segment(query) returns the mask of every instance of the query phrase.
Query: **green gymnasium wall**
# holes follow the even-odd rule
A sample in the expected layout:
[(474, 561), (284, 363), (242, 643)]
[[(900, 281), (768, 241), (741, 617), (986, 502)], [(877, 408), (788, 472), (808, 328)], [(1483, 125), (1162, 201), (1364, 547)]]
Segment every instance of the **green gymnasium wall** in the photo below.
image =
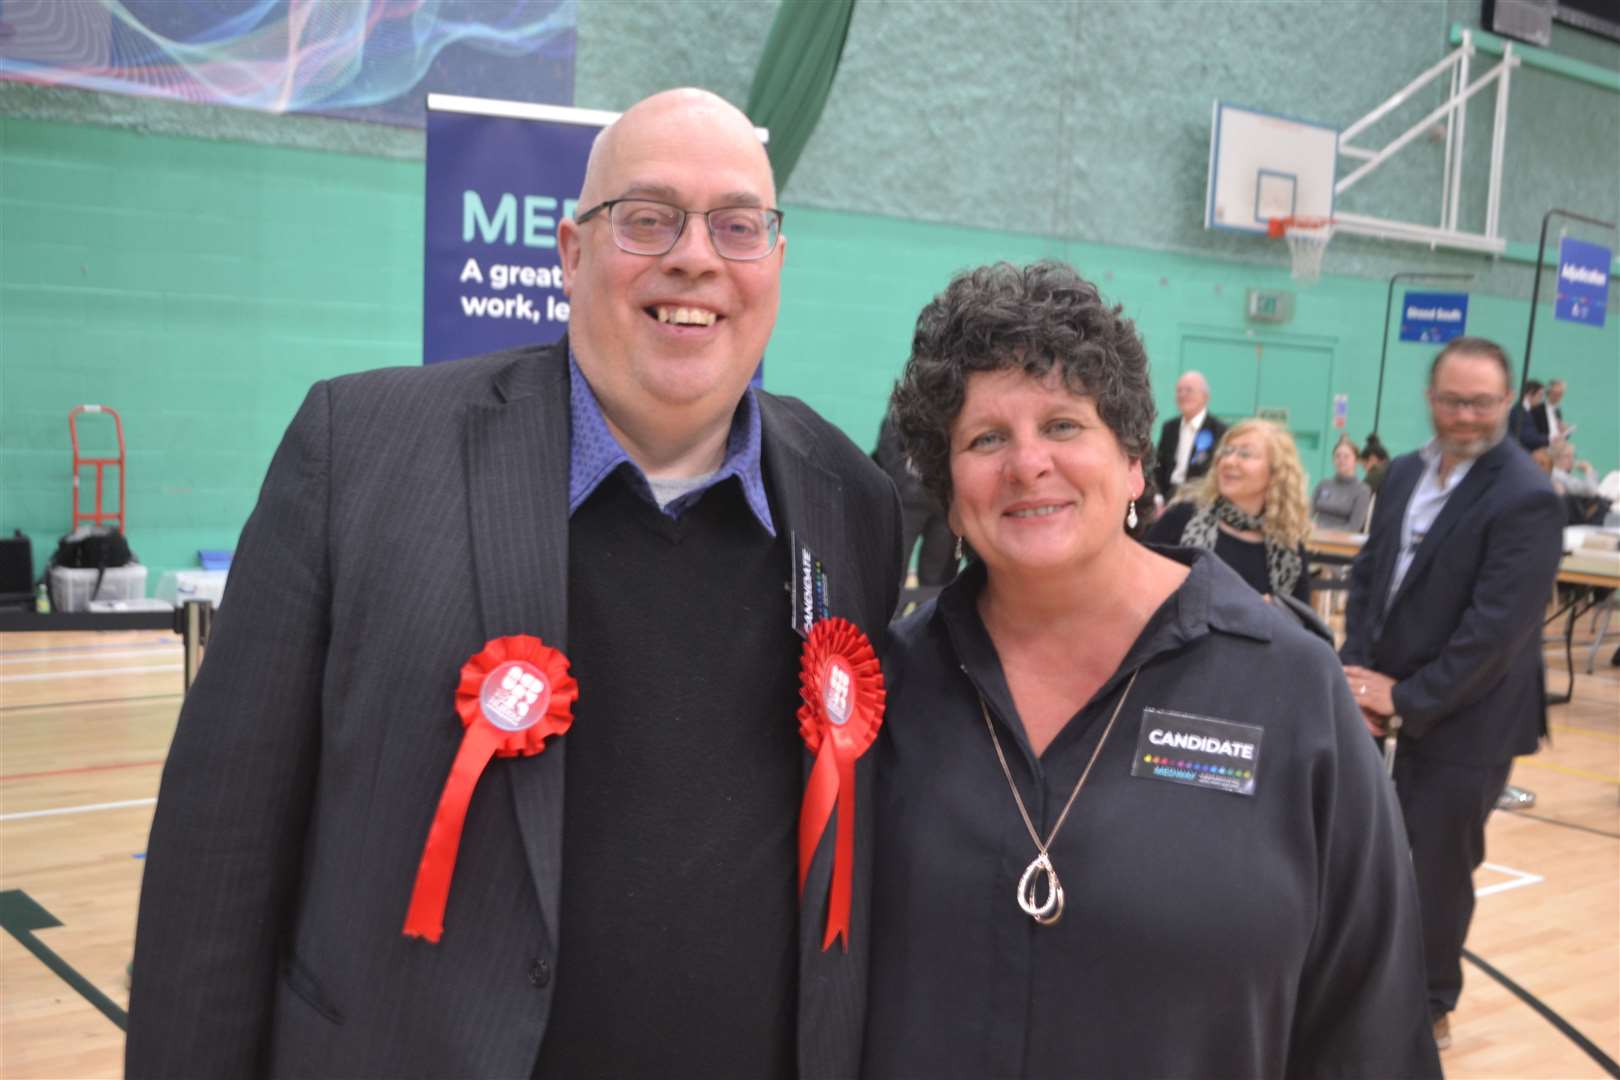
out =
[[(127, 527), (133, 550), (151, 569), (149, 584), (165, 569), (194, 567), (199, 548), (233, 548), (276, 442), (310, 383), (333, 374), (410, 361), (420, 355), (421, 164), (375, 158), (0, 116), (0, 532), (20, 528), (33, 538), (35, 561), (42, 564), (71, 520), (69, 409), (84, 402), (113, 406), (123, 418), (127, 447)], [(84, 452), (112, 452), (111, 423), (91, 415), (80, 420)]]
[[(1348, 394), (1352, 435), (1369, 430), (1388, 273), (1415, 268), (1476, 271), (1468, 328), (1522, 353), (1532, 276), (1529, 264), (1355, 240), (1335, 241), (1321, 284), (1298, 288), (1276, 244), (1204, 233), (1199, 224), (1210, 100), (1215, 96), (1347, 122), (1445, 53), (1448, 26), (1478, 14), (1461, 0), (1318, 5), (913, 3), (861, 0), (829, 109), (783, 195), (789, 240), (781, 317), (767, 359), (767, 387), (804, 398), (869, 446), (919, 308), (959, 269), (994, 259), (1069, 259), (1135, 318), (1153, 359), (1161, 414), (1181, 365), (1202, 354), (1241, 360), (1257, 344), (1277, 371), (1299, 357), (1327, 373), (1312, 415), (1290, 414), (1291, 426), (1324, 435), (1305, 450), (1313, 475), (1326, 471), (1330, 393)], [(0, 84), (0, 530), (29, 532), (41, 563), (69, 522), (68, 409), (85, 401), (120, 409), (129, 445), (129, 529), (133, 548), (157, 575), (194, 564), (196, 549), (233, 546), (280, 432), (313, 379), (419, 358), (422, 169), (420, 134), (316, 119), (278, 117)], [(661, 86), (701, 83), (741, 101), (776, 5), (773, 0), (691, 0), (687, 4), (587, 0), (580, 6), (576, 104), (616, 109)], [(1510, 240), (1532, 243), (1545, 204), (1614, 216), (1620, 208), (1620, 107), (1615, 94), (1538, 72), (1515, 79), (1504, 222)], [(1611, 320), (1599, 331), (1538, 317), (1534, 374), (1567, 378), (1566, 420), (1579, 424), (1578, 446), (1604, 470), (1620, 463), (1620, 318), (1611, 289)], [(1391, 449), (1409, 449), (1427, 437), (1421, 393), (1430, 348), (1391, 343), (1381, 431)], [(1395, 213), (1406, 192), (1428, 191), (1435, 149), (1422, 151), (1361, 209)], [(1245, 320), (1246, 288), (1293, 290), (1293, 321), (1272, 328)], [(1620, 71), (1620, 47), (1560, 29), (1554, 48)], [(1321, 42), (1306, 59), (1254, 44), (1302, 37)]]
[[(1314, 415), (1290, 415), (1290, 427), (1323, 433), (1315, 448), (1300, 442), (1307, 469), (1318, 479), (1329, 472), (1332, 440), (1331, 394), (1348, 395), (1348, 432), (1359, 442), (1371, 428), (1388, 281), (1328, 274), (1314, 287), (1301, 288), (1284, 267), (1064, 241), (1018, 233), (930, 225), (790, 206), (783, 306), (766, 364), (767, 388), (804, 397), (863, 445), (873, 444), (889, 388), (905, 360), (916, 313), (961, 268), (999, 259), (1024, 262), (1047, 257), (1068, 260), (1134, 319), (1148, 348), (1160, 417), (1174, 415), (1173, 384), (1194, 342), (1223, 342), (1247, 355), (1253, 345), (1285, 356), (1303, 349), (1326, 354), (1329, 386)], [(1611, 317), (1602, 330), (1556, 321), (1544, 301), (1533, 353), (1536, 372), (1562, 375), (1572, 388), (1563, 406), (1566, 422), (1581, 425), (1575, 441), (1602, 471), (1620, 466), (1620, 320)], [(1431, 435), (1423, 393), (1435, 347), (1398, 342), (1392, 328), (1380, 426), (1381, 437), (1394, 453), (1415, 448)], [(1530, 308), (1523, 300), (1474, 293), (1470, 300), (1468, 332), (1503, 342), (1514, 357), (1522, 356)], [(1290, 290), (1296, 299), (1292, 321), (1274, 326), (1252, 322), (1244, 314), (1249, 288)], [(1249, 410), (1224, 407), (1217, 381), (1214, 407), (1241, 415)]]

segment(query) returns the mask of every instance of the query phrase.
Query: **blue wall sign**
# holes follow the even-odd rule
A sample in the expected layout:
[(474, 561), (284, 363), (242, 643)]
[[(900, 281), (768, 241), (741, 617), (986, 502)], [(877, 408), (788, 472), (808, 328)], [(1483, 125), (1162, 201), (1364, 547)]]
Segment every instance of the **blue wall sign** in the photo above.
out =
[(1404, 296), (1399, 340), (1428, 343), (1444, 343), (1465, 333), (1468, 303), (1468, 293), (1407, 292)]
[(1601, 328), (1604, 324), (1612, 252), (1608, 248), (1566, 237), (1560, 242), (1557, 277), (1556, 317), (1562, 320), (1578, 322)]
[(593, 124), (428, 110), (426, 151), (423, 362), (430, 364), (514, 347), (555, 342), (566, 332), (569, 307), (562, 286), (556, 223), (574, 214), (589, 149), (600, 127)]

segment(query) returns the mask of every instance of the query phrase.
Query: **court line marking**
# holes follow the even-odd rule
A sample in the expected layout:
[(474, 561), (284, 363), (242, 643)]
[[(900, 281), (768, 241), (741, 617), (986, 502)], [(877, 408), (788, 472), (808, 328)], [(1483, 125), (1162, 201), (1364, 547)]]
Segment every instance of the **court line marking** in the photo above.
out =
[(1620, 1065), (1587, 1037), (1532, 993), (1474, 953), (1465, 948), (1462, 952), (1462, 956), (1500, 984), (1564, 1035), (1601, 1067), (1611, 1077), (1620, 1078)]
[(1537, 760), (1527, 757), (1515, 758), (1514, 769), (1522, 767), (1538, 770), (1551, 771), (1580, 778), (1616, 785), (1620, 785), (1620, 777)]
[(1603, 729), (1591, 728), (1568, 724), (1552, 724), (1548, 726), (1553, 732), (1566, 733), (1581, 736), (1593, 737), (1609, 741), (1620, 742), (1620, 733)]
[(0, 706), (0, 713), (13, 713), (56, 709), (79, 706), (89, 706), (126, 705), (132, 702), (184, 699), (183, 692), (162, 694), (129, 696), (107, 699), (92, 699), (42, 702), (33, 704), (10, 706)]
[(85, 669), (71, 671), (0, 676), (0, 683), (50, 681), (67, 679), (102, 678), (123, 675), (178, 672), (183, 670), (183, 664), (157, 666)]
[(1503, 865), (1485, 862), (1480, 865), (1486, 869), (1513, 876), (1513, 880), (1475, 889), (1475, 897), (1480, 898), (1544, 882), (1545, 878), (1540, 875), (1514, 869)]
[(148, 797), (131, 800), (93, 804), (0, 814), (0, 822), (85, 813), (116, 809), (130, 808), (155, 804), (156, 797)]
[(0, 666), (9, 665), (64, 663), (91, 660), (98, 661), (108, 659), (150, 659), (157, 655), (171, 652), (178, 653), (182, 650), (178, 644), (166, 645), (144, 648), (100, 652), (92, 655), (59, 653), (17, 656), (11, 655), (0, 656)]
[(1620, 840), (1620, 833), (1609, 832), (1598, 828), (1574, 822), (1534, 814), (1521, 810), (1504, 811), (1514, 816), (1565, 828), (1572, 829), (1615, 840)]
[(0, 650), (0, 656), (24, 656), (32, 654), (90, 653), (135, 647), (171, 647), (181, 643), (178, 634), (167, 634), (160, 638), (139, 638), (130, 641), (106, 644), (58, 645), (27, 649), (8, 649)]
[(0, 775), (0, 783), (17, 780), (68, 775), (162, 765), (165, 759), (157, 759), (149, 761), (127, 762), (82, 766), (52, 770)]
[(95, 986), (62, 957), (37, 939), (35, 931), (59, 927), (64, 924), (21, 890), (12, 889), (0, 893), (0, 921), (5, 931), (121, 1030), (127, 1030), (127, 1013)]

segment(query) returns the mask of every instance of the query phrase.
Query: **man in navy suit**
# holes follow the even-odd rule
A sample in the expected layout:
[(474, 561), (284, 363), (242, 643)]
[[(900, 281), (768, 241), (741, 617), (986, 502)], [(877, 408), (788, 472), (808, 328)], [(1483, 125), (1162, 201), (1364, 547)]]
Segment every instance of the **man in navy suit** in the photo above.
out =
[(1473, 908), (1472, 872), (1484, 859), (1484, 824), (1509, 776), (1513, 757), (1535, 752), (1546, 729), (1544, 671), (1540, 642), (1542, 616), (1561, 557), (1563, 509), (1548, 480), (1506, 431), (1511, 392), (1510, 364), (1498, 344), (1464, 336), (1449, 343), (1433, 362), (1427, 395), (1436, 437), (1426, 447), (1391, 462), (1374, 514), (1367, 543), (1353, 565), (1342, 659), (1353, 692), (1374, 735), (1385, 735), (1391, 716), (1401, 717), (1394, 777), (1412, 849), (1422, 911), (1430, 1010), (1438, 1044), (1449, 1045), (1449, 1016), (1461, 991), (1461, 954)]

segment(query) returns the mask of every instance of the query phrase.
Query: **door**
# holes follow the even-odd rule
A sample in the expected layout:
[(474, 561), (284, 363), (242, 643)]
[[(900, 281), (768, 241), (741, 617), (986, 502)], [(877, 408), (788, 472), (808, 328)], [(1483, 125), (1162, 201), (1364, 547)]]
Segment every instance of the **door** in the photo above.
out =
[(1338, 436), (1331, 419), (1333, 349), (1332, 344), (1249, 336), (1231, 332), (1184, 332), (1181, 345), (1180, 371), (1197, 370), (1210, 382), (1210, 411), (1228, 423), (1256, 415), (1276, 420), (1293, 434), (1304, 466), (1314, 480), (1330, 473), (1331, 448)]

